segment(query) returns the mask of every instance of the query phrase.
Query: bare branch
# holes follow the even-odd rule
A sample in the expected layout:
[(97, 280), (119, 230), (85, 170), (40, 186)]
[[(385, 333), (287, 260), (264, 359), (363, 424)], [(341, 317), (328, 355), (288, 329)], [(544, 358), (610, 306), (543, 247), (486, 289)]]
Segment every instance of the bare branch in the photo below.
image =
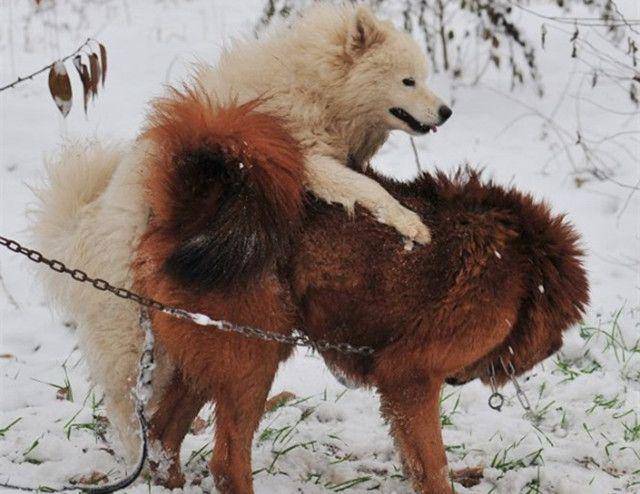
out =
[(631, 27), (633, 26), (640, 26), (640, 19), (626, 19), (620, 12), (616, 5), (615, 7), (620, 18), (619, 20), (606, 20), (596, 17), (584, 17), (556, 16), (546, 15), (524, 6), (515, 1), (507, 1), (506, 3), (527, 13), (546, 20), (564, 24), (594, 27), (621, 27), (626, 26), (636, 33), (638, 32)]
[(33, 79), (34, 77), (51, 69), (52, 66), (57, 62), (64, 62), (80, 53), (84, 48), (94, 41), (92, 38), (87, 38), (82, 45), (81, 45), (72, 53), (68, 55), (61, 59), (49, 64), (42, 68), (26, 76), (22, 76), (17, 79), (11, 83), (0, 87), (0, 92), (12, 88), (21, 83), (25, 81)]

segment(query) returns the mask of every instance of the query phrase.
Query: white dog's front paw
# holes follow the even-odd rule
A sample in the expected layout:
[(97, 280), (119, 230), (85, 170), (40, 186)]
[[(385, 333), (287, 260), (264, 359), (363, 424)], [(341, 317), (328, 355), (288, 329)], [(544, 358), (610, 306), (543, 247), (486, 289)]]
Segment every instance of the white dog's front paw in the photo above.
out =
[(411, 212), (411, 218), (407, 218), (404, 223), (405, 227), (403, 230), (398, 230), (406, 237), (410, 240), (422, 244), (427, 244), (431, 242), (431, 230), (425, 225), (417, 214)]
[(419, 215), (412, 211), (396, 203), (393, 208), (384, 211), (379, 217), (380, 221), (393, 227), (409, 241), (408, 246), (410, 246), (412, 241), (421, 244), (427, 244), (431, 242), (431, 234), (430, 230), (422, 221)]

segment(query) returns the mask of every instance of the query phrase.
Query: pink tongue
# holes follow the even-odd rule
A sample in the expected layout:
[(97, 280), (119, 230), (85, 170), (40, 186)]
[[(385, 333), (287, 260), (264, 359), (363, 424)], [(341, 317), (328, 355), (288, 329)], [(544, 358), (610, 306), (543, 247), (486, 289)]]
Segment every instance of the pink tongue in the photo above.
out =
[(438, 131), (438, 130), (436, 126), (434, 126), (430, 129), (435, 133)]

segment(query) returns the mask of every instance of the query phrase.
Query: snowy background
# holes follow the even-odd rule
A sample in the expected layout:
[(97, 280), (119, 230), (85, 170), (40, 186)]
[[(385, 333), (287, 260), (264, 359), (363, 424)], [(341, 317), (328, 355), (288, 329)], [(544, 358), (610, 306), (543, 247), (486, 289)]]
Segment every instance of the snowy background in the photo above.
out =
[[(562, 351), (538, 366), (521, 381), (534, 407), (533, 417), (525, 417), (511, 385), (506, 387), (507, 405), (500, 414), (487, 407), (488, 390), (478, 383), (444, 389), (442, 399), (443, 432), (451, 468), (481, 467), (484, 477), (478, 485), (467, 488), (454, 484), (459, 493), (640, 493), (640, 194), (634, 189), (640, 182), (640, 116), (617, 80), (604, 78), (592, 89), (590, 72), (582, 61), (570, 58), (572, 26), (549, 23), (545, 49), (539, 47), (542, 18), (522, 10), (517, 14), (538, 52), (545, 97), (540, 100), (529, 86), (512, 90), (504, 74), (488, 74), (478, 85), (454, 84), (445, 74), (432, 75), (432, 89), (454, 104), (454, 116), (438, 133), (416, 140), (423, 168), (452, 170), (465, 161), (486, 169), (486, 174), (505, 184), (513, 184), (549, 202), (556, 212), (565, 212), (583, 236), (593, 300), (584, 323), (568, 332)], [(133, 138), (142, 122), (148, 98), (161, 93), (163, 84), (182, 79), (195, 59), (214, 61), (225, 41), (252, 31), (263, 8), (262, 0), (225, 0), (57, 1), (54, 7), (44, 0), (38, 13), (30, 0), (0, 0), (0, 86), (75, 50), (88, 36), (101, 40), (108, 48), (110, 65), (106, 85), (84, 116), (80, 97), (75, 97), (71, 115), (63, 120), (48, 94), (46, 74), (0, 94), (0, 234), (26, 241), (27, 210), (32, 197), (28, 187), (42, 178), (44, 157), (56, 151), (63, 138)], [(128, 467), (120, 460), (101, 407), (100, 390), (91, 387), (69, 323), (48, 309), (28, 263), (2, 250), (0, 262), (0, 480), (34, 486), (119, 478)], [(297, 395), (291, 403), (264, 416), (254, 443), (255, 486), (258, 493), (384, 492), (408, 493), (386, 424), (379, 418), (377, 396), (373, 391), (347, 390), (337, 383), (317, 356), (301, 352), (280, 369), (272, 394), (286, 390)], [(183, 456), (190, 492), (213, 491), (205, 466), (211, 450), (210, 409), (205, 409), (184, 444)], [(376, 158), (380, 170), (401, 178), (414, 177), (417, 168), (407, 135), (397, 134)], [(607, 164), (606, 180), (591, 174), (576, 136), (587, 136)], [(602, 30), (585, 28), (580, 35), (613, 59), (626, 52), (626, 39), (617, 48), (603, 42)], [(638, 0), (616, 2), (629, 19), (640, 19)], [(557, 15), (559, 11), (543, 2), (533, 2), (536, 12)], [(150, 489), (142, 479), (127, 492), (147, 493)], [(70, 63), (75, 94), (81, 94), (80, 84)]]

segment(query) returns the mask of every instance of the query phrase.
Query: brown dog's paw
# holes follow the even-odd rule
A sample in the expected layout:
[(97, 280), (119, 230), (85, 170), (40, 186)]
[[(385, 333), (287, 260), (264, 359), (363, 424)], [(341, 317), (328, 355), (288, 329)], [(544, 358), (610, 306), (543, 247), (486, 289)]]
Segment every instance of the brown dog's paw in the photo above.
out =
[(184, 487), (185, 483), (185, 478), (183, 474), (178, 475), (180, 476), (172, 476), (159, 484), (166, 488), (171, 489)]
[(149, 462), (149, 471), (152, 481), (156, 485), (161, 486), (169, 489), (180, 488), (184, 487), (186, 480), (184, 475), (182, 472), (179, 462), (173, 461), (165, 457), (165, 459), (160, 465), (157, 461), (151, 460)]
[(180, 488), (184, 487), (186, 480), (184, 474), (180, 471), (176, 472), (170, 472), (169, 474), (162, 476), (154, 475), (154, 482), (156, 485), (164, 487), (168, 489)]

